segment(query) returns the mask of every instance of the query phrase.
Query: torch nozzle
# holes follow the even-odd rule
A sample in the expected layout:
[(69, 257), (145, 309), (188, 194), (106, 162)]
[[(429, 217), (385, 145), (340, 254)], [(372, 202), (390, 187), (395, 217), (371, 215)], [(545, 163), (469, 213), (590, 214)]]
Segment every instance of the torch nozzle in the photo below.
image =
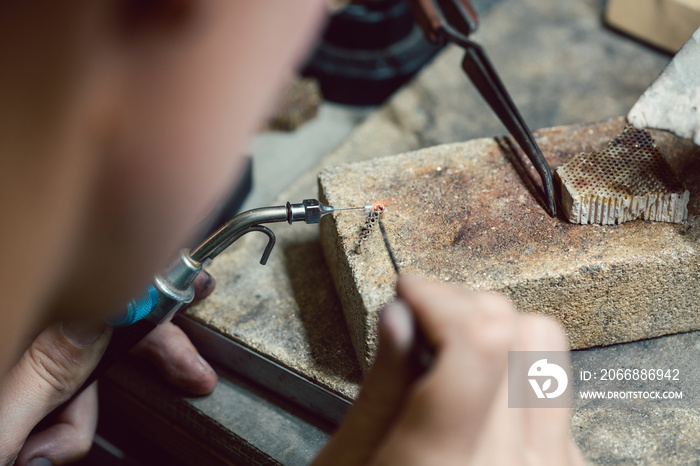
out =
[(353, 210), (366, 210), (371, 209), (374, 207), (371, 205), (368, 205), (364, 206), (343, 207), (339, 208), (333, 207), (334, 211)]

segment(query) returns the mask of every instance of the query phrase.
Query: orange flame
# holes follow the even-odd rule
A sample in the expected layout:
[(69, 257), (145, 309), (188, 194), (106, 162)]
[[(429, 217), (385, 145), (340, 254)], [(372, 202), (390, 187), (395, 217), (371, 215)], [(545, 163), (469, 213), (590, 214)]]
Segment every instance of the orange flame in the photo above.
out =
[(388, 202), (383, 200), (379, 201), (377, 201), (372, 204), (373, 211), (374, 210), (381, 210), (385, 209), (388, 205)]

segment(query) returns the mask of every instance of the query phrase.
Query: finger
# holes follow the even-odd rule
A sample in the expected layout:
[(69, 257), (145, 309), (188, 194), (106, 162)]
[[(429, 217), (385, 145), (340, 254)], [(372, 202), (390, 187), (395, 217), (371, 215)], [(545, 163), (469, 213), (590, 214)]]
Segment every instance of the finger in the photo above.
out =
[[(430, 281), (424, 278), (413, 275), (405, 275), (400, 277), (397, 284), (398, 295), (413, 309), (419, 325), (423, 329), (433, 345), (438, 349), (450, 339), (473, 342), (479, 347), (483, 340), (489, 340), (491, 336), (483, 331), (491, 329), (500, 331), (500, 324), (505, 317), (512, 320), (514, 313), (512, 306), (508, 300), (498, 295), (485, 293), (477, 293), (460, 287), (447, 285)], [(496, 325), (487, 324), (491, 319)], [(481, 325), (488, 325), (484, 329)]]
[[(417, 276), (406, 275), (400, 278), (398, 285), (399, 295), (405, 298), (414, 310), (416, 317), (428, 340), (432, 342), (440, 356), (436, 366), (445, 377), (451, 376), (461, 386), (477, 392), (491, 392), (497, 386), (504, 371), (507, 359), (507, 352), (515, 345), (517, 315), (509, 300), (499, 295), (488, 293), (477, 293), (461, 288), (432, 282)], [(475, 413), (485, 414), (484, 405), (475, 406)], [(473, 377), (473, 373), (478, 373), (481, 377)]]
[[(543, 464), (563, 464), (570, 455), (570, 423), (571, 413), (569, 408), (534, 408), (524, 410), (523, 429), (526, 449), (535, 458)], [(518, 349), (525, 351), (568, 351), (569, 347), (566, 335), (560, 325), (551, 319), (540, 316), (526, 315), (520, 315), (519, 342)]]
[[(548, 409), (539, 408), (531, 409), (508, 407), (508, 390), (507, 377), (503, 377), (499, 392), (493, 404), (475, 459), (476, 464), (515, 464), (524, 459), (527, 464), (566, 464), (568, 445), (568, 426), (569, 412), (565, 409), (556, 408)], [(543, 317), (519, 314), (517, 318), (517, 336), (512, 350), (521, 351), (563, 351), (567, 349), (566, 340), (560, 328), (552, 321)], [(500, 449), (493, 445), (503, 445)]]
[(193, 284), (194, 288), (194, 300), (197, 301), (205, 298), (209, 296), (213, 291), (217, 282), (215, 280), (207, 271), (203, 270), (195, 277)]
[(378, 327), (380, 343), (375, 362), (367, 377), (358, 398), (348, 412), (339, 429), (317, 458), (314, 464), (321, 465), (354, 465), (366, 463), (387, 432), (396, 417), (413, 376), (409, 358), (414, 337), (413, 319), (410, 310), (402, 301), (396, 301), (387, 305), (380, 315)]
[(580, 449), (573, 439), (569, 439), (569, 464), (572, 466), (586, 466), (586, 462), (582, 453)]
[(27, 464), (32, 460), (38, 462), (43, 459), (54, 465), (64, 464), (75, 461), (85, 456), (90, 450), (97, 423), (97, 384), (93, 384), (72, 401), (60, 414), (57, 419), (57, 423), (42, 431), (29, 436), (17, 459), (16, 464), (22, 466)]
[[(466, 459), (473, 454), (505, 374), (508, 350), (514, 345), (516, 334), (516, 314), (508, 301), (495, 295), (473, 293), (454, 287), (435, 284), (416, 278), (401, 278), (398, 293), (412, 304), (416, 315), (424, 326), (427, 338), (436, 345), (436, 359), (430, 372), (416, 384), (381, 455), (386, 459), (398, 454), (404, 461), (423, 461), (429, 464), (440, 464), (447, 459), (443, 456), (449, 453)], [(434, 456), (420, 457), (425, 454)]]
[[(436, 453), (438, 457), (424, 457), (421, 461), (427, 464), (443, 464), (448, 460), (440, 455), (444, 452), (460, 457), (469, 457), (476, 451), (477, 445), (492, 410), (493, 405), (505, 374), (508, 347), (502, 339), (486, 350), (492, 354), (486, 357), (471, 345), (450, 343), (439, 352), (434, 366), (424, 379), (419, 380), (409, 396), (403, 412), (387, 445), (388, 451), (401, 451), (405, 460), (421, 457), (423, 452)], [(496, 358), (495, 346), (501, 346), (502, 355)], [(410, 445), (408, 449), (401, 446)]]
[(189, 339), (180, 328), (171, 322), (167, 322), (158, 326), (134, 347), (132, 352), (145, 357), (152, 361), (168, 381), (176, 387), (189, 393), (197, 395), (206, 395), (213, 391), (217, 383), (217, 377), (213, 369), (200, 355)]
[[(435, 370), (440, 372), (439, 376), (450, 377), (462, 388), (480, 392), (493, 392), (503, 375), (507, 359), (507, 352), (515, 345), (517, 315), (509, 301), (499, 295), (484, 293), (477, 293), (458, 287), (435, 283), (416, 276), (403, 276), (399, 281), (398, 290), (400, 296), (404, 297), (413, 308), (417, 319), (425, 332), (426, 338), (434, 344), (439, 357), (435, 364)], [(475, 406), (475, 412), (484, 413), (485, 406)], [(480, 374), (479, 378), (472, 375)]]
[[(193, 303), (194, 302), (204, 299), (210, 295), (215, 288), (216, 282), (214, 278), (205, 270), (201, 270), (193, 281), (194, 293)], [(164, 323), (171, 322), (175, 316), (175, 314), (171, 314), (162, 322)], [(179, 310), (180, 313), (189, 306), (189, 303)]]
[(349, 411), (340, 428), (316, 460), (316, 464), (360, 464), (366, 460), (384, 435), (397, 412), (408, 385), (411, 373), (408, 359), (413, 338), (413, 325), (410, 311), (401, 301), (388, 304), (381, 314), (378, 327), (380, 343), (374, 365), (367, 377), (360, 395)]
[(473, 464), (491, 464), (498, 465), (521, 464), (561, 464), (561, 462), (551, 463), (539, 463), (531, 460), (525, 447), (524, 417), (526, 409), (516, 408), (509, 408), (508, 403), (508, 383), (507, 374), (504, 374), (499, 386), (497, 394), (491, 406), (491, 410), (483, 427), (482, 432), (473, 460)]
[(24, 441), (33, 429), (45, 416), (70, 398), (95, 368), (108, 344), (112, 332), (101, 323), (93, 324), (73, 323), (52, 325), (39, 335), (8, 374), (0, 389), (0, 464), (18, 453)]

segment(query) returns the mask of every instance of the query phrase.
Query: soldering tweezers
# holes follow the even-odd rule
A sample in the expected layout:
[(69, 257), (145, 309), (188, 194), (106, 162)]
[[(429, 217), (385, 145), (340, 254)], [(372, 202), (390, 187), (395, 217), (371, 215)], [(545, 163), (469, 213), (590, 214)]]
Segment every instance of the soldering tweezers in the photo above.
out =
[(516, 107), (482, 47), (468, 38), (478, 27), (478, 17), (469, 0), (410, 0), (411, 7), (418, 23), (424, 34), (431, 42), (442, 45), (448, 42), (454, 43), (465, 50), (462, 67), (475, 86), (517, 142), (534, 166), (541, 178), (551, 216), (556, 215), (556, 208), (551, 168), (539, 148), (531, 132)]

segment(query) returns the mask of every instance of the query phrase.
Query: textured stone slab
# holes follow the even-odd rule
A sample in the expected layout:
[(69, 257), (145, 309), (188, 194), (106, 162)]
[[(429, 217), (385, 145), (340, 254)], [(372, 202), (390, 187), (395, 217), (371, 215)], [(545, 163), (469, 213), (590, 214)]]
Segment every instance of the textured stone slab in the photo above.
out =
[[(495, 1), (493, 9), (482, 17), (481, 27), (474, 36), (487, 50), (523, 116), (532, 128), (600, 120), (625, 113), (668, 61), (668, 57), (608, 30), (599, 21), (603, 8), (599, 0), (561, 0), (555, 8), (541, 0)], [(318, 240), (318, 226), (286, 225), (272, 226), (279, 240), (267, 265), (263, 267), (257, 262), (266, 240), (255, 235), (245, 238), (217, 258), (209, 268), (219, 282), (214, 295), (188, 310), (190, 316), (229, 337), (256, 350), (321, 385), (350, 398), (357, 393), (361, 378), (340, 305)], [(305, 173), (273, 201), (261, 201), (252, 207), (314, 197), (317, 191), (316, 178), (319, 171), (335, 165), (413, 150), (436, 144), (504, 134), (503, 126), (465, 76), (461, 68), (463, 53), (456, 47), (449, 46), (409, 84), (363, 122), (346, 142)], [(263, 167), (260, 173), (274, 178), (274, 167)], [(301, 128), (301, 133), (310, 128), (311, 123)], [(314, 294), (299, 291), (314, 289)]]
[[(319, 175), (322, 200), (334, 205), (365, 204), (381, 200), (387, 205), (384, 220), (389, 238), (403, 270), (476, 289), (497, 291), (508, 295), (521, 311), (552, 315), (564, 324), (573, 348), (607, 345), (700, 328), (697, 297), (700, 292), (700, 257), (697, 249), (700, 238), (700, 191), (700, 148), (666, 133), (654, 133), (655, 139), (691, 191), (688, 222), (673, 224), (639, 221), (614, 226), (572, 225), (563, 218), (550, 218), (538, 202), (535, 170), (521, 154), (514, 154), (507, 140), (480, 139), (462, 143), (438, 146), (415, 152), (332, 168)], [(369, 238), (361, 255), (352, 251), (364, 220), (360, 215), (339, 215), (322, 225), (322, 245), (339, 293), (360, 365), (366, 369), (371, 363), (376, 345), (376, 320), (379, 309), (394, 296), (395, 275), (379, 234)], [(555, 168), (579, 153), (600, 150), (624, 128), (622, 118), (597, 125), (552, 128), (537, 133), (538, 142), (550, 164)]]
[[(475, 38), (485, 47), (528, 124), (533, 128), (599, 120), (626, 113), (668, 60), (666, 56), (605, 28), (601, 23), (604, 0), (561, 0), (555, 3), (538, 0), (497, 0), (491, 12), (484, 15)], [(275, 226), (279, 243), (266, 267), (257, 264), (266, 240), (253, 235), (224, 253), (228, 258), (224, 264), (222, 255), (210, 267), (219, 282), (214, 296), (189, 309), (189, 315), (235, 340), (257, 350), (318, 383), (350, 398), (356, 394), (361, 380), (339, 302), (319, 243), (317, 226)], [(462, 52), (449, 46), (416, 79), (363, 122), (345, 144), (306, 172), (274, 201), (263, 199), (252, 206), (302, 200), (316, 194), (316, 176), (322, 168), (444, 143), (502, 134), (505, 130), (461, 72)], [(572, 431), (589, 464), (690, 464), (696, 456), (700, 440), (700, 410), (661, 410), (651, 407), (633, 412), (575, 407)], [(206, 399), (184, 401), (195, 408), (182, 409), (181, 397), (173, 395), (158, 413), (172, 425), (182, 430), (201, 432), (203, 424), (222, 431), (204, 430), (205, 437), (229, 449), (238, 447), (230, 434), (241, 422), (268, 426), (271, 418), (239, 404), (246, 401), (215, 395)], [(144, 388), (155, 384), (147, 369), (136, 375), (134, 365), (126, 365), (114, 379), (148, 407), (172, 392), (162, 389), (152, 392)], [(686, 355), (685, 346), (700, 345), (700, 332), (655, 339), (664, 345), (645, 350)], [(616, 347), (604, 347), (584, 351), (600, 353), (603, 361), (616, 360), (608, 352)], [(316, 289), (315, 294), (297, 301), (297, 290)], [(269, 167), (260, 174), (271, 177)], [(216, 391), (229, 388), (223, 382)], [(625, 345), (644, 345), (646, 340)], [(301, 132), (308, 130), (312, 123), (301, 128)]]

